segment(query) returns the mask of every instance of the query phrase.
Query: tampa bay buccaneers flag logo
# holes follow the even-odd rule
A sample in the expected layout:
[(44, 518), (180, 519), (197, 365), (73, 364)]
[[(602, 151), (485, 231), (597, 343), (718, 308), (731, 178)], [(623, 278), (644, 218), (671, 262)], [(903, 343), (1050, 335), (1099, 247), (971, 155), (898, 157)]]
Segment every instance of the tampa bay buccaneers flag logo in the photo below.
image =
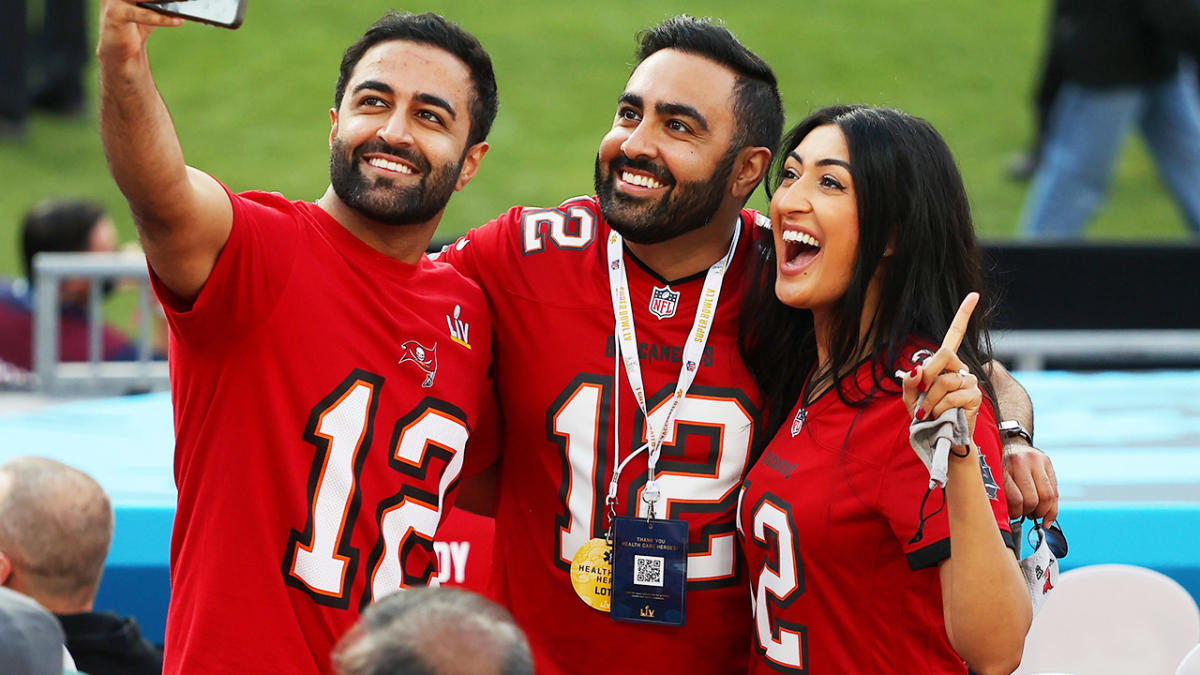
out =
[(426, 374), (425, 378), (421, 386), (425, 388), (431, 387), (437, 369), (436, 342), (432, 348), (425, 347), (415, 340), (408, 340), (402, 344), (402, 356), (398, 363), (412, 362)]

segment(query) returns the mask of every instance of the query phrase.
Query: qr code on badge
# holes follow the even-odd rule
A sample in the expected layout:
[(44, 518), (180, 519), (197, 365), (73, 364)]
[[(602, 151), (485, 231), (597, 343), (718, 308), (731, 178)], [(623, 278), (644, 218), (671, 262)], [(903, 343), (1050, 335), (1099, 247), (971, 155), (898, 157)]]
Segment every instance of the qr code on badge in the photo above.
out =
[(664, 558), (658, 557), (634, 555), (634, 583), (639, 585), (663, 587), (663, 582)]

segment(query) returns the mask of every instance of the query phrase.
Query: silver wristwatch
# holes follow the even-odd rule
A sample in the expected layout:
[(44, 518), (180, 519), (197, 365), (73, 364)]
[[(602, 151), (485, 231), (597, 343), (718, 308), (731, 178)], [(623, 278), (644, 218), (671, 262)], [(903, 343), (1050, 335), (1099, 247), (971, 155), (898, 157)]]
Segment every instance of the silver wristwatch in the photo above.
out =
[(1017, 420), (1010, 420), (1001, 421), (998, 426), (1001, 435), (1005, 438), (1021, 437), (1032, 446), (1033, 443), (1032, 436), (1030, 432), (1021, 425)]

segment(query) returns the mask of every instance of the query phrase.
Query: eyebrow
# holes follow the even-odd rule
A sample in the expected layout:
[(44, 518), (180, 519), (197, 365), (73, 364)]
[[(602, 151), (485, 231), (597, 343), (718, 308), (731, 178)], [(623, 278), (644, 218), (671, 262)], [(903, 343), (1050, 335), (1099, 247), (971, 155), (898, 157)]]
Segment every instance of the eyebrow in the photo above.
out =
[[(418, 93), (413, 96), (415, 100), (444, 109), (452, 119), (457, 119), (457, 114), (453, 106), (444, 98), (434, 94), (424, 93)], [(354, 87), (352, 93), (356, 94), (361, 91), (366, 90), (378, 91), (386, 94), (390, 96), (394, 96), (395, 92), (391, 86), (381, 81), (375, 80), (365, 80)]]
[(684, 104), (672, 103), (661, 103), (656, 105), (656, 112), (661, 115), (666, 116), (677, 116), (691, 118), (706, 133), (709, 129), (706, 118), (695, 108)]
[(457, 115), (453, 106), (444, 98), (433, 94), (425, 93), (418, 93), (413, 97), (418, 101), (444, 109), (449, 115), (452, 120), (457, 119)]
[[(707, 120), (696, 108), (684, 104), (672, 103), (657, 103), (655, 107), (655, 112), (660, 115), (686, 117), (694, 121), (701, 130), (706, 132), (710, 130)], [(644, 101), (641, 96), (633, 93), (626, 92), (619, 97), (618, 102), (627, 104), (639, 108), (644, 108)]]
[[(820, 160), (815, 163), (816, 166), (820, 166), (837, 165), (843, 167), (849, 171), (851, 167), (847, 162), (838, 159), (830, 158)], [(802, 165), (805, 164), (803, 160), (794, 150), (787, 155)]]
[(352, 91), (355, 94), (364, 90), (373, 90), (382, 92), (391, 95), (395, 94), (392, 87), (383, 82), (375, 80), (365, 80), (354, 87)]

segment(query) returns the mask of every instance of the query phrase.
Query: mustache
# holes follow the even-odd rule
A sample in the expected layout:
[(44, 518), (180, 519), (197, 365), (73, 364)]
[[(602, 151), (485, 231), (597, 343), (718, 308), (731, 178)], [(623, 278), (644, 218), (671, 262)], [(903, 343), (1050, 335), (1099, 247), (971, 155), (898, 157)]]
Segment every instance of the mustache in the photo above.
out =
[(354, 159), (357, 160), (370, 153), (385, 154), (404, 160), (416, 167), (422, 174), (429, 174), (431, 167), (429, 161), (419, 152), (409, 147), (392, 146), (378, 139), (373, 139), (357, 147), (354, 151)]
[(631, 158), (620, 156), (609, 163), (610, 173), (614, 174), (626, 169), (638, 171), (649, 174), (657, 181), (667, 186), (675, 184), (675, 179), (669, 170), (663, 165), (641, 158)]

